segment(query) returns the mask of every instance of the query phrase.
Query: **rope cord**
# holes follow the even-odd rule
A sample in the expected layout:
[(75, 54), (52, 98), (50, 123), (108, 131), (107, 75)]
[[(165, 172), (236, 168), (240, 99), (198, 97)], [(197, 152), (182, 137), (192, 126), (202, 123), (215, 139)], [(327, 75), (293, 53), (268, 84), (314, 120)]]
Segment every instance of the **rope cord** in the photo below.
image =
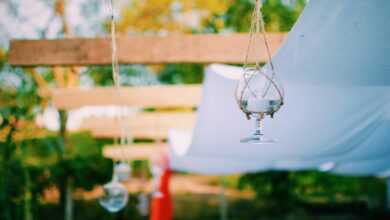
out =
[[(248, 74), (254, 69), (264, 76), (268, 81), (266, 88), (262, 95), (262, 99), (266, 96), (272, 84), (276, 90), (280, 98), (282, 105), (284, 102), (284, 94), (275, 81), (275, 67), (272, 60), (271, 51), (267, 37), (265, 31), (265, 26), (262, 11), (261, 13), (262, 4), (261, 0), (256, 0), (255, 7), (254, 12), (253, 10), (249, 37), (249, 41), (245, 56), (244, 65), (244, 76), (245, 83), (244, 87), (241, 92), (239, 100), (239, 105), (242, 111), (246, 113), (249, 117), (250, 112), (246, 112), (243, 105), (243, 99), (246, 88), (255, 98), (258, 95), (250, 88), (249, 84), (250, 82), (256, 74)], [(266, 52), (272, 72), (271, 76), (264, 73), (260, 66), (260, 59), (256, 59), (254, 68), (249, 67), (249, 56), (251, 49), (256, 47), (256, 35), (261, 33), (265, 46)], [(274, 111), (275, 113), (279, 108)]]
[[(110, 25), (111, 33), (111, 45), (112, 71), (112, 75), (117, 94), (120, 100), (123, 100), (122, 95), (120, 91), (121, 86), (120, 75), (120, 68), (118, 60), (117, 49), (116, 27), (115, 24), (114, 3), (113, 0), (109, 0), (109, 4), (111, 16), (111, 27)], [(121, 157), (120, 161), (131, 162), (126, 160), (126, 157), (124, 145), (130, 143), (130, 136), (126, 134), (126, 131), (129, 131), (125, 118), (125, 110), (123, 106), (120, 106), (118, 111), (117, 120), (120, 126), (120, 133), (119, 144), (121, 153)]]

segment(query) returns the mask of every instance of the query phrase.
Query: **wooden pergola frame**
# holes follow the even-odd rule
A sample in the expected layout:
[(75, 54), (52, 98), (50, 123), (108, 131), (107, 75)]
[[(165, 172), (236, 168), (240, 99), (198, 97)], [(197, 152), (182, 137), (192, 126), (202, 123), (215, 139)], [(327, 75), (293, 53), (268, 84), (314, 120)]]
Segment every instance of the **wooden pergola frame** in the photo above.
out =
[(141, 108), (170, 108), (174, 107), (191, 108), (198, 105), (201, 100), (201, 95), (202, 89), (200, 85), (172, 85), (168, 86), (164, 85), (158, 85), (156, 86), (147, 86), (127, 87), (123, 87), (119, 90), (120, 96), (118, 96), (118, 90), (113, 87), (97, 87), (88, 89), (75, 87), (73, 88), (58, 88), (49, 90), (49, 94), (43, 94), (51, 97), (53, 105), (60, 109), (68, 110), (75, 109), (85, 106), (109, 106), (113, 105), (124, 106), (129, 106)]
[[(246, 34), (236, 34), (217, 35), (213, 34), (179, 35), (159, 36), (144, 36), (118, 37), (118, 59), (121, 64), (156, 64), (179, 63), (232, 63), (239, 64), (243, 63), (247, 49), (249, 36)], [(110, 39), (106, 38), (85, 39), (72, 38), (74, 39), (48, 40), (15, 40), (11, 41), (9, 56), (9, 62), (11, 65), (24, 66), (49, 66), (62, 65), (66, 66), (107, 65), (111, 64), (111, 50)], [(261, 54), (255, 54), (254, 49), (249, 56), (249, 62), (255, 62), (256, 60), (267, 61), (267, 56), (263, 40), (259, 37), (253, 46), (258, 48), (257, 53), (261, 50)], [(271, 34), (267, 34), (270, 47), (272, 54), (276, 51), (285, 38), (286, 34), (276, 33)]]
[[(142, 108), (173, 109), (177, 111), (155, 112), (143, 112), (133, 117), (126, 118), (133, 138), (146, 138), (155, 139), (158, 144), (143, 144), (126, 147), (126, 152), (120, 151), (117, 146), (109, 146), (104, 149), (104, 155), (111, 158), (116, 159), (124, 153), (127, 158), (139, 159), (147, 158), (164, 149), (165, 144), (160, 141), (166, 139), (168, 131), (172, 128), (191, 130), (195, 122), (196, 114), (193, 110), (198, 106), (201, 100), (201, 85), (186, 85), (127, 87), (120, 89), (120, 97), (114, 88), (99, 88), (84, 89), (76, 87), (66, 87), (64, 83), (60, 83), (59, 88), (46, 88), (41, 91), (41, 95), (50, 97), (54, 106), (62, 110), (76, 109), (85, 106), (97, 106), (118, 105)], [(247, 50), (249, 35), (244, 33), (234, 33), (224, 35), (210, 34), (118, 37), (118, 56), (120, 64), (159, 64), (182, 63), (198, 63), (202, 64), (219, 63), (242, 64)], [(66, 75), (76, 71), (63, 72), (60, 67), (69, 66), (73, 68), (92, 65), (111, 65), (111, 52), (110, 39), (106, 38), (84, 39), (74, 38), (72, 39), (50, 40), (11, 40), (9, 55), (9, 63), (14, 66), (26, 67), (47, 66), (55, 66), (55, 76), (58, 82), (62, 82)], [(82, 129), (90, 130), (93, 135), (98, 138), (114, 138), (120, 135), (119, 123), (115, 118), (101, 117), (99, 118), (88, 118), (83, 122)], [(249, 62), (259, 61), (266, 62), (267, 58), (263, 40), (259, 37), (255, 45), (262, 54), (255, 54), (253, 50), (249, 55)], [(271, 52), (275, 53), (286, 37), (282, 32), (267, 34)], [(34, 72), (33, 77), (42, 84), (42, 79)], [(77, 81), (72, 75), (71, 80)]]

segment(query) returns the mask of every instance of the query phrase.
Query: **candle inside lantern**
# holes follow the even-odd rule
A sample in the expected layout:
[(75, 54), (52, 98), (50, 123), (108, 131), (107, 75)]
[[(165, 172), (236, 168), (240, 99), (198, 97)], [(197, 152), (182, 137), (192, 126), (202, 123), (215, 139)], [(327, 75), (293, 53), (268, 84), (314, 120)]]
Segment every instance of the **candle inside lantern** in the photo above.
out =
[(275, 100), (265, 99), (260, 99), (253, 97), (249, 97), (247, 101), (247, 105), (246, 109), (248, 112), (252, 112), (265, 113), (272, 112)]

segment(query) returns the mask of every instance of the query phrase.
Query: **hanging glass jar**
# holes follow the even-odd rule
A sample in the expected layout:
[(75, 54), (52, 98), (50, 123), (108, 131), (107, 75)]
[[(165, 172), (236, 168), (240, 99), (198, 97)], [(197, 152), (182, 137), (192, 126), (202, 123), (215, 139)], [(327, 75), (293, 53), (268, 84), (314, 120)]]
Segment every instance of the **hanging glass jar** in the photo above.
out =
[[(115, 164), (114, 163), (112, 180), (103, 186), (103, 195), (99, 198), (99, 202), (101, 206), (110, 212), (117, 212), (124, 208), (128, 201), (128, 189), (119, 181), (125, 181), (130, 177), (131, 173), (131, 168), (128, 163), (126, 163), (124, 157), (119, 163)], [(115, 28), (115, 24), (113, 4), (113, 0), (109, 0), (109, 4), (111, 12), (111, 44), (112, 66), (112, 72), (114, 83), (118, 93), (118, 97), (121, 97), (120, 88), (119, 66), (117, 54), (116, 33)], [(126, 135), (127, 128), (123, 119), (123, 108), (120, 108), (118, 119), (119, 119), (121, 131), (120, 142), (120, 147), (123, 158), (126, 152), (124, 147), (129, 141)]]
[(128, 191), (125, 186), (118, 181), (114, 174), (112, 181), (108, 183), (103, 186), (103, 194), (99, 199), (99, 201), (100, 205), (110, 212), (117, 212), (124, 208), (126, 205), (128, 201)]
[[(244, 64), (243, 73), (238, 83), (235, 96), (239, 106), (248, 119), (255, 118), (255, 131), (248, 137), (241, 139), (241, 143), (252, 143), (257, 144), (272, 143), (275, 141), (270, 138), (265, 136), (262, 130), (262, 120), (267, 116), (273, 117), (276, 112), (280, 109), (284, 102), (284, 93), (283, 88), (276, 78), (275, 68), (272, 61), (270, 49), (264, 29), (264, 23), (261, 11), (261, 0), (256, 0), (256, 3), (252, 18), (250, 33), (250, 38)], [(255, 41), (262, 37), (265, 46), (269, 61), (269, 63), (263, 67), (260, 66), (260, 58), (256, 58), (255, 65), (249, 65), (248, 60), (250, 54), (259, 55), (258, 45)]]

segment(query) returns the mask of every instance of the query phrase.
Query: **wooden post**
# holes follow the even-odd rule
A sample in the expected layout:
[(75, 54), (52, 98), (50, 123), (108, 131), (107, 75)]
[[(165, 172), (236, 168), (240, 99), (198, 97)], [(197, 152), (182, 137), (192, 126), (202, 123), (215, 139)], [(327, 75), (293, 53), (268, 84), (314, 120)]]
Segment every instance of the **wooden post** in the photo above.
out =
[[(67, 176), (66, 175), (61, 186), (60, 184), (60, 189), (61, 203), (63, 206), (63, 212), (64, 216), (63, 219), (66, 220), (72, 220), (73, 218), (73, 209), (72, 192), (72, 188), (71, 183), (72, 185), (71, 177)], [(69, 147), (67, 143), (67, 132), (66, 127), (68, 116), (67, 111), (63, 110), (59, 110), (60, 118), (60, 127), (59, 134), (63, 140), (63, 148), (61, 154), (61, 159), (64, 160), (66, 156), (66, 148)]]
[(31, 177), (29, 172), (27, 169), (27, 167), (24, 167), (24, 176), (25, 180), (24, 193), (24, 220), (32, 220), (32, 214), (31, 205), (32, 201), (31, 184)]
[(72, 177), (68, 177), (67, 180), (66, 188), (65, 205), (65, 219), (68, 220), (72, 220), (73, 218), (73, 199), (72, 195), (73, 189), (73, 182), (71, 178)]
[(225, 194), (225, 179), (224, 177), (220, 177), (220, 196), (219, 200), (220, 215), (220, 219), (223, 220), (227, 220), (228, 211), (228, 207), (227, 200)]

